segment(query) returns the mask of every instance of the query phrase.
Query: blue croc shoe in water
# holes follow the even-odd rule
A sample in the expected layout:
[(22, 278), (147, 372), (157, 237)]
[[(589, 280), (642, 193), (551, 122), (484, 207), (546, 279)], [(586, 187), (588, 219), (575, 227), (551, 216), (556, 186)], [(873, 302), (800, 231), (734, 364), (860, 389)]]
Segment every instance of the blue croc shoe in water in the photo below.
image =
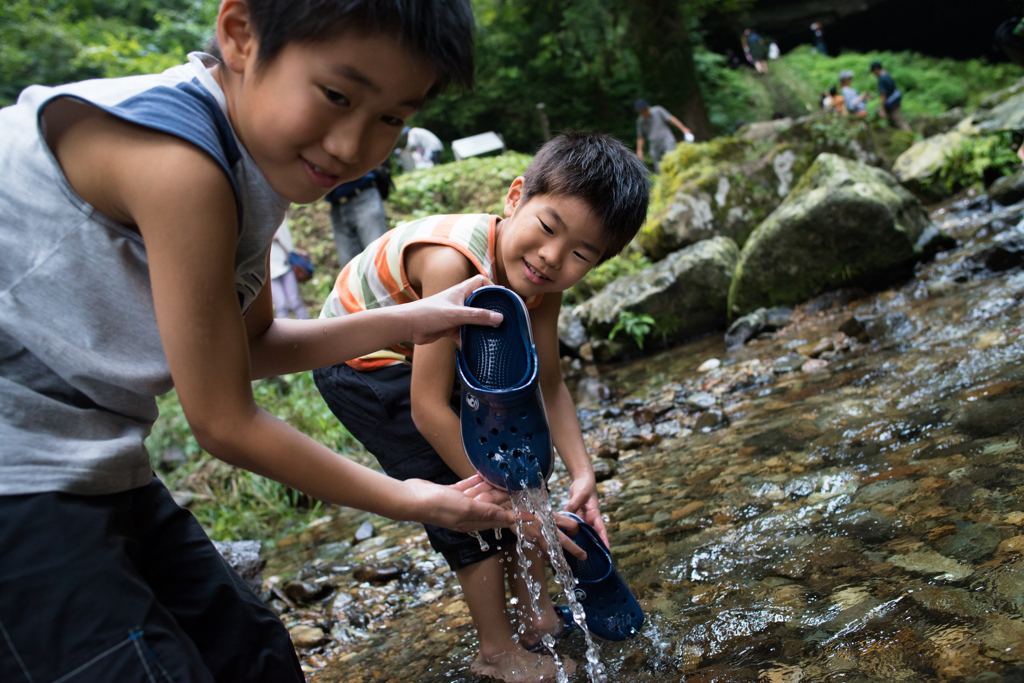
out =
[(505, 287), (487, 286), (475, 291), (466, 301), (466, 305), (500, 312), (504, 319), (497, 327), (463, 326), (461, 330), (461, 351), (457, 353), (457, 365), (462, 384), (461, 429), (463, 444), (470, 461), (485, 480), (495, 486), (511, 490), (541, 487), (550, 475), (553, 463), (549, 429), (540, 389), (538, 362), (526, 305), (518, 295)]
[(568, 537), (587, 553), (587, 560), (581, 561), (568, 553), (564, 553), (566, 561), (578, 582), (574, 589), (577, 598), (585, 611), (587, 628), (593, 636), (608, 641), (623, 641), (638, 634), (645, 620), (640, 604), (614, 568), (609, 551), (594, 528), (572, 513), (561, 512), (580, 523), (577, 535)]

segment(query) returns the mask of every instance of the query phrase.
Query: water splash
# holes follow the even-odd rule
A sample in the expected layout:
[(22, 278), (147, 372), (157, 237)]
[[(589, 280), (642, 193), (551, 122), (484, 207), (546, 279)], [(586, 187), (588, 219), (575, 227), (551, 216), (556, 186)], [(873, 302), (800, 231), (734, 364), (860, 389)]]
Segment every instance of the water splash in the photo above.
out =
[[(604, 667), (600, 660), (598, 648), (586, 625), (585, 612), (576, 596), (574, 588), (577, 582), (570, 569), (560, 546), (559, 535), (549, 497), (545, 490), (537, 488), (527, 488), (511, 494), (514, 508), (519, 511), (526, 511), (535, 517), (541, 524), (542, 535), (550, 551), (549, 555), (555, 575), (555, 580), (562, 588), (575, 623), (580, 627), (583, 632), (587, 643), (586, 656), (587, 661), (586, 668), (591, 683), (608, 683)], [(543, 642), (553, 654), (554, 639), (547, 635)]]
[[(487, 552), (491, 547), (478, 531), (470, 531), (470, 536), (471, 535), (478, 540), (480, 547), (481, 552)], [(500, 535), (496, 533), (496, 538), (500, 538)]]

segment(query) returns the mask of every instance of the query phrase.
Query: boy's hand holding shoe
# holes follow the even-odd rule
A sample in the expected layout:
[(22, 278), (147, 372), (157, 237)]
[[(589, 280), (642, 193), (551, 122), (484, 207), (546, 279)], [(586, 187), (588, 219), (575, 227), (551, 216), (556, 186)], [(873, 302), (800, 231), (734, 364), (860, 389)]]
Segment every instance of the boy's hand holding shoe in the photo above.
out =
[(409, 330), (404, 338), (418, 345), (425, 345), (444, 338), (454, 339), (458, 343), (460, 326), (467, 324), (474, 325), (495, 326), (501, 323), (502, 317), (500, 313), (481, 308), (463, 306), (465, 301), (477, 288), (494, 284), (484, 275), (478, 275), (436, 294), (408, 304), (402, 309), (403, 319), (407, 322)]
[(606, 527), (600, 512), (599, 497), (596, 488), (596, 479), (592, 471), (573, 479), (570, 486), (570, 499), (566, 507), (567, 511), (575, 513), (581, 517), (597, 531), (605, 545), (610, 548)]

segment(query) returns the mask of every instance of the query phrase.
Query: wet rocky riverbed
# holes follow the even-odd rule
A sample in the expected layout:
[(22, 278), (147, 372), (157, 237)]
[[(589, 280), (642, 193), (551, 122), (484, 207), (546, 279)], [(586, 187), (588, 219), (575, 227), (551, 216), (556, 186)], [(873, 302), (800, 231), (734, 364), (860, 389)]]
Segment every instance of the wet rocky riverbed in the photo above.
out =
[[(797, 308), (786, 326), (727, 353), (720, 334), (641, 360), (614, 366), (569, 367), (587, 442), (595, 458), (616, 564), (649, 615), (642, 635), (624, 644), (603, 644), (601, 653), (611, 681), (762, 682), (771, 683), (929, 681), (1024, 682), (1024, 271), (1024, 206), (994, 208), (983, 197), (961, 201), (932, 213), (935, 223), (961, 243), (920, 268), (912, 280), (880, 294), (849, 291), (826, 295)], [(282, 541), (270, 558), (264, 592), (291, 630), (310, 680), (328, 682), (408, 681), (467, 682), (476, 639), (456, 582), (419, 527), (336, 509), (313, 526)], [(559, 645), (560, 651), (582, 662), (583, 638), (577, 633)], [(555, 504), (566, 501), (567, 476), (557, 469), (551, 488)], [(376, 526), (370, 538), (354, 542), (363, 522)]]

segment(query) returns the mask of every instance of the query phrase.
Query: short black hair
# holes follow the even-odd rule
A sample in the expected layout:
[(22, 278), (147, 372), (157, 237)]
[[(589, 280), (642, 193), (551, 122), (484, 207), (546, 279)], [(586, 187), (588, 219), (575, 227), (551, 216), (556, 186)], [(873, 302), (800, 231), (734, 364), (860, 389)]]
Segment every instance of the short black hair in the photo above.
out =
[(870, 71), (878, 70), (882, 70), (884, 68), (883, 67), (880, 61), (875, 61), (871, 63), (870, 67)]
[(607, 242), (600, 263), (619, 253), (633, 238), (646, 218), (650, 189), (650, 181), (646, 165), (618, 139), (603, 134), (580, 132), (566, 132), (555, 137), (542, 146), (523, 175), (525, 181), (522, 204), (539, 195), (571, 196), (583, 199), (598, 216)]
[(437, 73), (437, 79), (427, 96), (434, 95), (452, 82), (466, 89), (472, 86), (474, 73), (473, 16), (469, 0), (247, 0), (248, 12), (259, 40), (258, 61), (264, 63), (273, 59), (288, 43), (326, 40), (348, 30), (393, 35), (403, 44), (427, 59)]

